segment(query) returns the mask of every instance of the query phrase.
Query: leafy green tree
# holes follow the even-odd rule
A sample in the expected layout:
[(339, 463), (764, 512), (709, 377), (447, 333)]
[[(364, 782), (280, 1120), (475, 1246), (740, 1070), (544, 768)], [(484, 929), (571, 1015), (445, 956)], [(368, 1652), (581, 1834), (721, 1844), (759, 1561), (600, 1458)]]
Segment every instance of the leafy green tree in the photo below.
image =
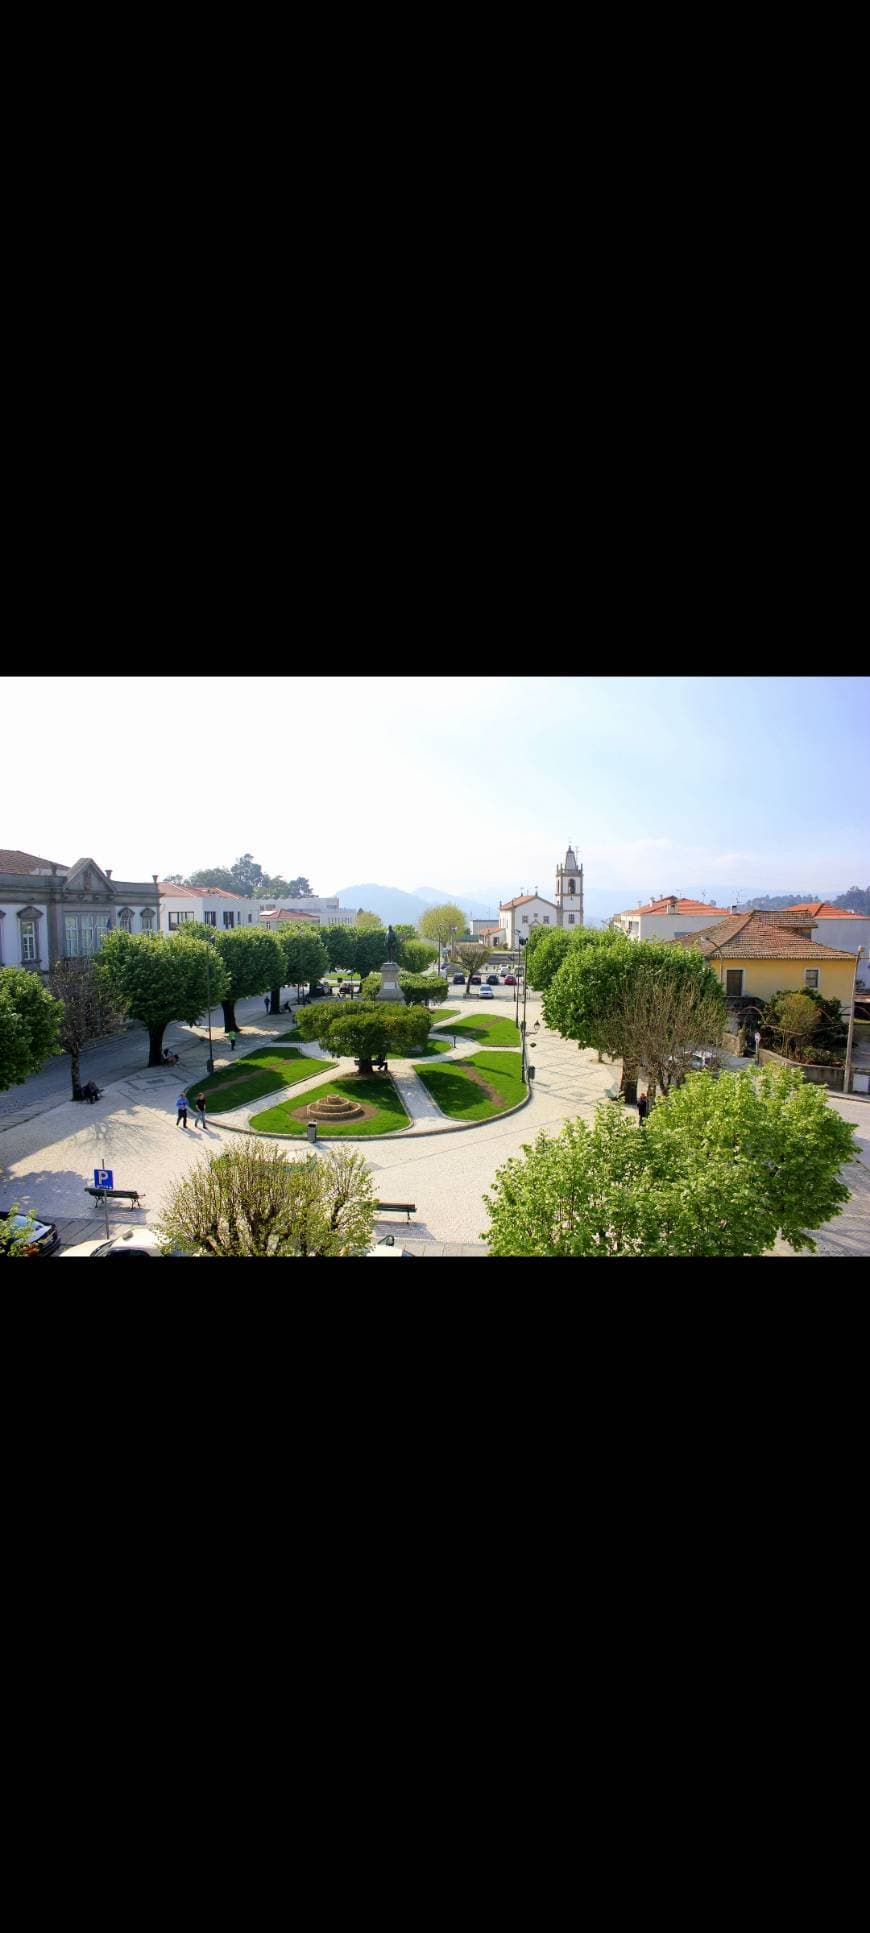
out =
[(432, 1004), (440, 1005), (447, 997), (448, 983), (446, 979), (427, 974), (417, 974), (406, 972), (399, 972), (399, 985), (407, 1005), (418, 1004), (426, 1006)]
[(213, 1256), (345, 1256), (364, 1252), (372, 1238), (376, 1209), (371, 1172), (360, 1155), (343, 1148), (290, 1160), (280, 1149), (247, 1141), (196, 1167), (175, 1187), (158, 1227), (164, 1244), (190, 1254)]
[(37, 973), (18, 967), (0, 968), (0, 1091), (21, 1082), (39, 1070), (47, 1058), (62, 1051), (59, 1042), (59, 1030), (62, 1017), (61, 1004), (43, 985)]
[(382, 922), (379, 916), (372, 912), (360, 909), (356, 916), (356, 931), (382, 930)]
[(190, 883), (182, 874), (166, 875), (162, 883), (170, 883), (178, 885), (186, 885)]
[(431, 1024), (431, 1016), (427, 1010), (418, 1006), (399, 1008), (386, 1004), (347, 1000), (333, 1006), (305, 1008), (299, 1016), (299, 1030), (303, 1039), (320, 1041), (329, 1052), (357, 1058), (362, 1075), (372, 1073), (374, 1060), (389, 1054), (405, 1057), (425, 1047)]
[(438, 957), (438, 949), (435, 944), (401, 934), (396, 930), (399, 941), (398, 954), (398, 963), (409, 972), (419, 974)]
[(379, 997), (381, 983), (381, 974), (376, 971), (365, 976), (361, 982), (360, 989), (360, 999), (363, 1004), (370, 1004)]
[[(614, 1058), (623, 1057), (623, 1086), (626, 1101), (633, 1103), (636, 1098), (637, 1066), (624, 1056), (619, 1023), (627, 990), (640, 970), (639, 957), (645, 949), (649, 954), (662, 950), (649, 943), (630, 942), (617, 928), (597, 929), (579, 928), (561, 964), (543, 996), (542, 1010), (545, 1023), (564, 1037), (576, 1040), (580, 1048), (593, 1048)], [(674, 956), (683, 949), (672, 948)]]
[[(815, 990), (806, 989), (799, 997), (811, 1005), (816, 1015), (816, 1026), (810, 1029), (813, 1057), (821, 1050), (839, 1059), (844, 1057), (847, 1033), (847, 1025), (843, 1018), (839, 1001), (835, 999), (826, 999)], [(758, 1020), (763, 1046), (781, 1048), (786, 1031), (783, 1019), (783, 1003), (792, 996), (787, 990), (780, 990), (762, 1007)]]
[[(189, 883), (194, 886), (218, 888), (230, 892), (238, 892), (237, 882), (233, 872), (228, 868), (217, 867), (198, 870), (191, 874)], [(183, 884), (188, 882), (178, 881)]]
[(264, 876), (261, 881), (253, 890), (253, 896), (260, 899), (281, 900), (291, 897), (289, 882), (281, 876)]
[(379, 969), (388, 957), (387, 944), (387, 932), (381, 927), (370, 929), (355, 929), (356, 943), (354, 965), (357, 971), (363, 974)]
[(59, 1035), (60, 1047), (71, 1056), (72, 1099), (78, 1098), (80, 1087), (80, 1052), (86, 1042), (118, 1032), (123, 1024), (124, 1008), (118, 1002), (104, 976), (99, 973), (92, 957), (62, 959), (50, 970), (48, 978), (50, 991), (63, 1004)]
[(454, 903), (446, 902), (440, 905), (426, 909), (419, 922), (419, 930), (422, 937), (437, 941), (439, 949), (438, 959), (440, 968), (442, 947), (452, 947), (456, 939), (466, 929), (466, 916)]
[(454, 957), (466, 976), (465, 997), (470, 997), (471, 978), (474, 973), (479, 973), (488, 962), (491, 950), (488, 944), (473, 943), (459, 946), (454, 949)]
[(298, 876), (290, 881), (290, 897), (313, 897), (312, 888), (308, 879), (304, 876)]
[(230, 870), (234, 881), (233, 890), (245, 896), (252, 895), (265, 876), (262, 868), (250, 853), (245, 853), (235, 861)]
[(237, 1029), (235, 1003), (238, 999), (264, 993), (283, 983), (285, 959), (283, 946), (275, 934), (252, 927), (213, 932), (213, 945), (226, 969), (228, 982), (226, 991), (220, 997), (223, 1009), (225, 1030)]
[[(302, 984), (314, 984), (327, 972), (329, 963), (327, 949), (319, 932), (312, 929), (302, 922), (289, 922), (279, 934), (284, 953), (285, 964), (284, 981), (289, 985), (295, 985), (298, 995)], [(280, 995), (273, 991), (271, 1012), (278, 1012)]]
[(207, 1004), (210, 991), (212, 1001), (223, 1000), (230, 979), (215, 946), (182, 931), (174, 935), (131, 935), (119, 929), (107, 933), (94, 964), (106, 981), (113, 1002), (142, 1022), (149, 1031), (149, 1067), (162, 1065), (163, 1034), (172, 1019), (192, 1023)]
[(541, 992), (549, 986), (572, 943), (573, 933), (566, 929), (536, 927), (530, 933), (525, 952), (526, 973), (529, 987)]
[(812, 1034), (818, 1029), (819, 1015), (813, 1002), (805, 993), (789, 991), (780, 996), (778, 1004), (778, 1026), (781, 1036), (782, 1050), (787, 1058), (796, 1044), (798, 1049), (797, 1059), (802, 1057), (802, 1050)]
[(329, 967), (334, 970), (341, 968), (356, 969), (358, 964), (357, 957), (357, 934), (356, 929), (338, 925), (332, 925), (318, 929), (328, 952)]
[[(6, 1220), (0, 1220), (0, 1254), (14, 1258), (28, 1256), (36, 1220), (32, 1209), (22, 1210), (19, 1203), (13, 1203), (10, 1209)], [(19, 1216), (23, 1216), (22, 1222), (17, 1226), (15, 1219)]]
[(642, 1129), (610, 1102), (598, 1107), (593, 1125), (573, 1120), (554, 1138), (543, 1133), (497, 1171), (491, 1194), (484, 1196), (491, 1223), (485, 1238), (494, 1254), (598, 1256), (623, 1255), (693, 1256), (764, 1254), (782, 1237), (796, 1251), (816, 1248), (810, 1231), (840, 1213), (850, 1191), (838, 1178), (841, 1167), (856, 1156), (855, 1130), (828, 1105), (825, 1091), (805, 1082), (798, 1071), (767, 1066), (713, 1078), (696, 1072), (661, 1100)]

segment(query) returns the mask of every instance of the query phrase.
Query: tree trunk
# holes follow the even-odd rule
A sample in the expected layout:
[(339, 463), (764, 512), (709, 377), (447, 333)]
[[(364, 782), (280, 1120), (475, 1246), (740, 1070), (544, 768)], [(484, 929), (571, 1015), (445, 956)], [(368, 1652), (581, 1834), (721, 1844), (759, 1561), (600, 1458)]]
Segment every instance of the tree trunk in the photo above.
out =
[(273, 988), (270, 992), (270, 997), (271, 1003), (269, 1009), (269, 1015), (280, 1015), (280, 988)]
[(621, 1089), (625, 1105), (637, 1105), (638, 1067), (636, 1063), (624, 1062), (622, 1074)]
[(77, 1100), (81, 1085), (80, 1078), (80, 1048), (70, 1048), (72, 1087), (72, 1098)]
[(226, 1033), (231, 1030), (239, 1031), (234, 1008), (234, 997), (221, 1002), (224, 1019), (224, 1027)]
[(148, 1066), (163, 1066), (162, 1046), (166, 1023), (149, 1027), (149, 1055)]
[(358, 1063), (359, 1071), (361, 1075), (374, 1075), (373, 1063), (371, 1057), (360, 1057)]

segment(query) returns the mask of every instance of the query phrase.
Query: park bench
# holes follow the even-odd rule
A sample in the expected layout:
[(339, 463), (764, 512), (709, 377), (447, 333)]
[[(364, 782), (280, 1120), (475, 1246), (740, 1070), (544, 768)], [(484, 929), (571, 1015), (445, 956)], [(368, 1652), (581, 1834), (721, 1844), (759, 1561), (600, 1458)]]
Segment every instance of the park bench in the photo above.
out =
[(409, 1223), (412, 1213), (416, 1213), (416, 1204), (412, 1203), (395, 1203), (378, 1201), (376, 1205), (378, 1210), (384, 1212), (405, 1212)]
[(102, 1188), (89, 1186), (85, 1189), (90, 1195), (101, 1200), (119, 1198), (129, 1200), (138, 1207), (140, 1203), (140, 1191), (133, 1189)]

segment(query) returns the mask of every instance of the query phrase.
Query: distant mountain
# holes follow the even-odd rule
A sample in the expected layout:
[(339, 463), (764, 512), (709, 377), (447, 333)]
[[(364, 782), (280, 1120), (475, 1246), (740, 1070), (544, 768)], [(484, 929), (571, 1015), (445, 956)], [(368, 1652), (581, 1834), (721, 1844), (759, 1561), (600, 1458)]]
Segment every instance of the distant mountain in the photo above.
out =
[(486, 918), (491, 915), (494, 919), (498, 919), (498, 896), (486, 903), (445, 889), (419, 886), (414, 891), (414, 896), (423, 901), (424, 907), (447, 903), (454, 903), (474, 918)]
[(448, 892), (423, 889), (423, 893), (410, 893), (396, 887), (367, 882), (337, 889), (341, 905), (349, 909), (363, 908), (376, 914), (385, 922), (416, 924), (429, 905), (450, 901), (458, 905), (466, 913), (473, 912), (473, 917), (484, 917), (488, 909), (455, 893)]

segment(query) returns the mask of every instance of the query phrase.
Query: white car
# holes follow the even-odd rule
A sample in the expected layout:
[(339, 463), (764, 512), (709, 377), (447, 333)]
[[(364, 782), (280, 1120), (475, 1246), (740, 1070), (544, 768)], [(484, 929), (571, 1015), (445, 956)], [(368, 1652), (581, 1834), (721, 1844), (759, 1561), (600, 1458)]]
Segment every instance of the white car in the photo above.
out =
[(494, 991), (492, 987), (483, 983), (477, 990), (477, 997), (483, 999), (494, 999)]

